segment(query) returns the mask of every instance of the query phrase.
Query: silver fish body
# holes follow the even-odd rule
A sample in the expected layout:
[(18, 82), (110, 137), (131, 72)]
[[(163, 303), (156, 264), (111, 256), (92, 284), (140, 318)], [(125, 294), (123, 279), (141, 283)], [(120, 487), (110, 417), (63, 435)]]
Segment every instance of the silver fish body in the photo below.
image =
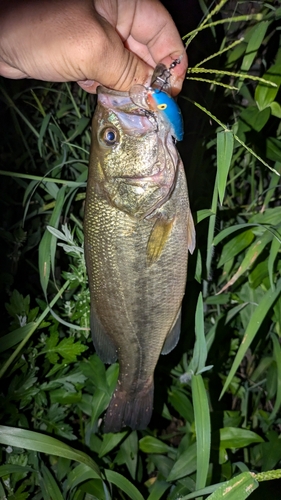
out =
[(127, 425), (134, 429), (142, 429), (148, 425), (153, 407), (153, 375), (160, 353), (166, 354), (174, 348), (179, 338), (181, 302), (185, 291), (188, 249), (193, 252), (195, 241), (195, 232), (189, 205), (184, 169), (167, 125), (157, 115), (149, 116), (134, 104), (127, 93), (111, 91), (100, 87), (98, 91), (98, 104), (93, 118), (92, 143), (87, 191), (84, 228), (85, 232), (85, 251), (91, 298), (91, 328), (96, 352), (105, 363), (112, 363), (118, 358), (120, 367), (118, 382), (105, 417), (105, 432), (115, 432)]

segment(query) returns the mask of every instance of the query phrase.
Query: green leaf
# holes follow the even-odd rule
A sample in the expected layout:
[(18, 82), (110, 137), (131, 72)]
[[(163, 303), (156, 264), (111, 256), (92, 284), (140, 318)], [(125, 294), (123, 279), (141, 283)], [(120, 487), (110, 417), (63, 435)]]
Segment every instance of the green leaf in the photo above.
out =
[(77, 356), (89, 348), (84, 345), (79, 341), (75, 342), (75, 337), (68, 337), (63, 338), (59, 343), (59, 333), (56, 331), (51, 333), (50, 337), (46, 338), (46, 347), (42, 351), (42, 353), (46, 353), (47, 357), (52, 364), (57, 364), (60, 355), (65, 363), (71, 363), (77, 361)]
[(63, 497), (55, 480), (53, 476), (47, 467), (43, 464), (41, 464), (40, 470), (42, 475), (43, 476), (39, 475), (39, 484), (40, 484), (44, 499), (47, 500), (54, 499), (59, 500), (63, 500)]
[(227, 178), (231, 162), (233, 151), (234, 140), (232, 132), (226, 130), (217, 133), (217, 172), (218, 192), (221, 205), (223, 204)]
[(251, 130), (255, 130), (256, 132), (260, 132), (268, 121), (270, 117), (270, 110), (271, 109), (267, 108), (261, 111), (256, 106), (252, 106), (244, 109), (240, 115), (239, 128), (239, 132), (246, 132)]
[(94, 424), (105, 410), (107, 408), (110, 401), (111, 396), (106, 392), (100, 389), (96, 389), (92, 398), (91, 411), (91, 423)]
[(243, 224), (238, 224), (234, 226), (227, 227), (227, 228), (223, 230), (217, 235), (216, 236), (213, 241), (213, 245), (215, 245), (215, 246), (221, 242), (221, 241), (229, 236), (233, 233), (239, 230), (244, 229), (249, 229), (249, 227), (256, 227), (259, 225), (257, 224), (241, 223)]
[(149, 456), (149, 460), (154, 467), (157, 471), (158, 475), (167, 478), (174, 464), (174, 460), (162, 454), (152, 454)]
[(268, 27), (270, 21), (261, 21), (253, 26), (248, 32), (245, 37), (245, 41), (248, 42), (246, 50), (241, 66), (240, 71), (247, 73), (250, 68), (256, 57), (257, 52), (260, 47), (262, 43)]
[(261, 82), (257, 86), (255, 92), (255, 100), (259, 109), (262, 110), (269, 106), (275, 99), (279, 90), (281, 83), (281, 72), (280, 68), (281, 60), (281, 48), (279, 50), (276, 57), (276, 61), (262, 77), (266, 80), (272, 82), (276, 84), (275, 88), (267, 85)]
[(279, 242), (275, 237), (272, 241), (270, 249), (269, 256), (267, 263), (268, 269), (268, 273), (272, 290), (274, 290), (275, 285), (274, 284), (274, 264), (278, 255), (280, 248), (280, 244)]
[(226, 448), (242, 448), (247, 446), (253, 443), (262, 442), (265, 440), (256, 433), (249, 430), (235, 427), (225, 427), (220, 430), (220, 447), (225, 449)]
[(168, 453), (171, 449), (171, 447), (166, 444), (158, 439), (151, 436), (145, 436), (144, 438), (140, 439), (139, 444), (139, 446), (140, 450), (146, 453), (150, 453), (159, 454)]
[(220, 397), (221, 398), (226, 391), (234, 376), (248, 349), (255, 337), (263, 321), (267, 315), (269, 310), (273, 305), (275, 301), (278, 297), (281, 291), (281, 280), (279, 280), (277, 284), (276, 288), (273, 292), (270, 288), (263, 297), (258, 305), (255, 309), (247, 328), (241, 344), (239, 348), (233, 363), (230, 371), (224, 384)]
[(51, 404), (58, 403), (62, 405), (68, 405), (75, 404), (79, 403), (82, 399), (82, 395), (81, 392), (77, 393), (78, 392), (66, 392), (64, 388), (60, 388), (62, 389), (56, 389), (51, 391), (50, 396), (50, 400)]
[(266, 155), (268, 159), (274, 161), (281, 162), (281, 147), (280, 140), (274, 137), (268, 137), (266, 140)]
[(250, 472), (244, 472), (230, 480), (222, 484), (213, 494), (209, 496), (206, 500), (244, 500), (260, 485)]
[(179, 414), (182, 417), (191, 424), (194, 420), (194, 416), (193, 409), (192, 405), (187, 395), (180, 388), (172, 386), (171, 390), (169, 390), (168, 395), (168, 400)]
[(138, 452), (139, 446), (137, 432), (133, 431), (134, 432), (129, 433), (128, 437), (123, 441), (117, 454), (115, 458), (114, 462), (119, 465), (124, 464), (126, 465), (130, 473), (131, 477), (135, 480), (136, 476), (138, 460)]
[[(39, 264), (38, 262), (40, 276), (40, 280), (43, 291), (46, 297), (47, 292), (47, 288), (50, 276), (51, 264), (54, 271), (54, 255), (56, 243), (56, 238), (46, 229), (42, 239), (39, 246)], [(59, 223), (60, 218), (65, 196), (66, 186), (63, 186), (59, 191), (57, 195), (56, 200), (55, 207), (50, 218), (49, 225), (57, 228)]]
[(191, 388), (192, 386), (192, 396), (194, 409), (197, 452), (197, 461), (196, 488), (199, 489), (204, 487), (206, 483), (209, 465), (211, 440), (210, 414), (209, 409), (208, 399), (202, 376), (200, 375), (194, 375), (192, 378)]
[(281, 442), (280, 438), (276, 432), (271, 432), (269, 438), (270, 436), (270, 441), (261, 444), (260, 446), (262, 453), (262, 471), (269, 471), (275, 468), (281, 459)]
[(165, 492), (171, 485), (168, 483), (164, 481), (160, 481), (157, 479), (149, 490), (150, 492), (149, 496), (148, 496), (147, 500), (160, 500), (163, 496)]
[(6, 426), (0, 426), (0, 443), (6, 445), (18, 448), (23, 448), (52, 455), (55, 455), (86, 464), (96, 473), (96, 478), (100, 479), (100, 474), (99, 469), (95, 462), (87, 455), (85, 453), (75, 449), (62, 442), (57, 439), (37, 432)]
[(280, 408), (281, 404), (281, 349), (279, 341), (276, 336), (275, 334), (271, 334), (273, 345), (274, 358), (275, 358), (277, 370), (277, 390), (275, 404), (270, 416), (270, 420), (273, 422)]
[(272, 102), (271, 102), (269, 106), (270, 106), (271, 114), (276, 117), (280, 119), (281, 119), (281, 107), (279, 103), (275, 101), (274, 101)]
[(268, 277), (268, 266), (266, 261), (262, 261), (264, 262), (259, 262), (250, 270), (248, 278), (248, 282), (251, 288), (256, 289), (264, 282), (267, 283)]
[(190, 370), (194, 373), (200, 372), (204, 368), (207, 357), (207, 348), (205, 336), (204, 331), (204, 317), (203, 302), (202, 293), (200, 292), (197, 303), (196, 311), (195, 316), (195, 329), (196, 339), (194, 348), (193, 355), (190, 365)]
[(136, 500), (144, 500), (144, 498), (134, 485), (119, 473), (109, 470), (104, 470), (106, 477), (109, 482), (115, 485), (123, 491), (129, 496), (129, 498)]
[[(84, 360), (80, 364), (80, 368), (82, 372), (91, 382), (95, 387), (100, 389), (105, 392), (110, 396), (111, 394), (109, 390), (107, 381), (106, 377), (106, 373), (105, 366), (97, 355), (95, 354)], [(109, 367), (109, 371), (113, 367)]]
[(7, 464), (5, 465), (1, 465), (0, 468), (0, 477), (6, 476), (11, 474), (16, 473), (22, 474), (28, 472), (34, 472), (34, 469), (30, 467), (26, 466), (19, 465), (13, 464)]
[(48, 115), (45, 115), (41, 124), (38, 140), (37, 145), (38, 143), (38, 148), (40, 156), (42, 156), (42, 146), (45, 133), (48, 127), (49, 122), (51, 117), (51, 114), (46, 114)]
[(172, 482), (184, 477), (192, 473), (196, 470), (197, 464), (197, 444), (193, 442), (186, 450), (182, 452), (178, 459), (173, 466), (166, 480)]
[(37, 324), (35, 322), (31, 322), (27, 324), (15, 330), (14, 330), (1, 338), (0, 349), (0, 353), (5, 351), (22, 341), (23, 339), (36, 329)]
[(208, 486), (199, 490), (194, 491), (186, 496), (180, 497), (180, 500), (190, 500), (194, 498), (197, 498), (202, 495), (206, 495), (214, 492), (219, 486), (220, 488), (221, 483), (216, 484), (211, 486)]
[(235, 283), (241, 275), (245, 273), (254, 263), (268, 243), (273, 239), (272, 232), (266, 231), (263, 235), (254, 242), (252, 244), (247, 251), (245, 256), (236, 272), (228, 282), (222, 288), (219, 293), (223, 292)]
[(97, 474), (88, 466), (84, 464), (78, 464), (74, 469), (69, 472), (68, 472), (66, 485), (67, 489), (72, 489), (76, 487), (80, 484), (88, 480), (93, 479), (97, 480)]
[(255, 237), (254, 232), (250, 229), (240, 233), (225, 244), (222, 251), (218, 264), (218, 268), (222, 266), (227, 262), (232, 259), (250, 245)]
[(211, 210), (207, 209), (203, 209), (196, 212), (196, 221), (197, 225), (199, 223), (206, 218), (210, 217), (211, 215), (215, 215), (215, 213)]
[(124, 432), (114, 433), (103, 434), (103, 439), (99, 452), (99, 456), (100, 458), (106, 455), (120, 443), (127, 434), (127, 431), (122, 431)]

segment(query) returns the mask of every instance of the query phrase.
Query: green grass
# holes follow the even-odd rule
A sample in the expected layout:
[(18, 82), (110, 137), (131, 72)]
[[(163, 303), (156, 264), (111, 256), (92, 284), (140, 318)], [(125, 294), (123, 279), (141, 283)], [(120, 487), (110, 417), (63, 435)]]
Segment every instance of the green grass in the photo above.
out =
[[(3, 108), (0, 133), (1, 183), (1, 329), (0, 355), (1, 399), (1, 427), (0, 498), (45, 500), (176, 499), (242, 500), (250, 496), (253, 500), (265, 497), (264, 480), (273, 500), (280, 498), (281, 441), (280, 436), (281, 411), (281, 291), (280, 270), (281, 223), (280, 219), (281, 125), (280, 86), (281, 82), (280, 9), (272, 2), (263, 5), (250, 17), (240, 4), (221, 2), (218, 8), (232, 9), (233, 19), (226, 9), (221, 20), (200, 1), (209, 18), (184, 38), (195, 55), (203, 52), (190, 70), (180, 102), (186, 122), (186, 140), (180, 147), (186, 168), (197, 233), (197, 250), (190, 260), (181, 339), (178, 347), (169, 356), (160, 358), (155, 375), (155, 408), (149, 428), (140, 432), (127, 430), (114, 434), (103, 434), (101, 424), (118, 376), (118, 364), (105, 367), (94, 352), (89, 329), (89, 295), (83, 251), (83, 216), (90, 142), (90, 120), (94, 107), (94, 99), (75, 85), (1, 81), (0, 97)], [(206, 52), (206, 39), (215, 47), (214, 54)]]

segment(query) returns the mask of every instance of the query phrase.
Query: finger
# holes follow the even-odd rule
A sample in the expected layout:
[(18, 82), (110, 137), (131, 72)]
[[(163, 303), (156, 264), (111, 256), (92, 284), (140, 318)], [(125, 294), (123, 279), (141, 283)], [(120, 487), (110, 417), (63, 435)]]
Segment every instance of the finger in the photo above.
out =
[(92, 94), (96, 93), (97, 87), (101, 84), (93, 80), (87, 80), (83, 81), (83, 80), (81, 81), (77, 81), (76, 83), (84, 90), (89, 93), (93, 93)]
[(21, 79), (29, 77), (25, 73), (18, 69), (13, 67), (6, 63), (1, 61), (0, 64), (0, 75), (6, 78), (13, 79)]
[[(87, 69), (84, 71), (85, 79), (77, 79), (80, 86), (90, 93), (95, 93), (98, 84), (117, 90), (127, 91), (136, 83), (145, 85), (149, 85), (153, 71), (153, 68), (140, 58), (125, 47), (123, 42), (115, 30), (104, 18), (100, 18), (99, 46), (97, 51), (96, 36), (95, 44), (91, 49), (83, 52), (87, 52), (88, 56), (84, 66)], [(97, 60), (97, 54), (99, 54), (99, 58)]]
[(172, 95), (175, 96), (180, 92), (182, 87), (183, 81), (185, 79), (188, 62), (187, 55), (185, 51), (181, 52), (182, 53), (175, 52), (163, 58), (160, 62), (164, 64), (168, 69), (174, 62), (179, 60), (178, 64), (174, 65), (176, 66), (170, 70), (171, 72), (170, 80), (171, 92)]
[(172, 71), (172, 85), (174, 95), (180, 91), (187, 67), (187, 58), (182, 41), (175, 25), (170, 15), (161, 3), (156, 0), (142, 0), (144, 1), (138, 2), (133, 24), (131, 30), (131, 38), (127, 40), (128, 48), (132, 50), (135, 42), (137, 42), (148, 48), (151, 57), (155, 64), (162, 62), (168, 66), (176, 59), (182, 55), (181, 63)]

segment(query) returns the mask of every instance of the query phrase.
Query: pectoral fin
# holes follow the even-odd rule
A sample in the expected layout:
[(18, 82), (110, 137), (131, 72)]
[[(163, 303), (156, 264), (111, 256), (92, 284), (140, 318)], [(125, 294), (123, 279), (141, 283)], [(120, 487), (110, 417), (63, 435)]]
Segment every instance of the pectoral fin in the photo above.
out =
[(156, 262), (159, 258), (163, 250), (171, 232), (173, 225), (175, 219), (167, 220), (161, 217), (156, 220), (156, 221), (151, 232), (148, 242), (147, 247), (147, 261), (149, 266)]
[(112, 341), (108, 335), (105, 331), (96, 315), (96, 314), (93, 308), (91, 308), (91, 329), (92, 337), (95, 349), (97, 353), (101, 360), (105, 363), (111, 364), (115, 362), (117, 358), (117, 353), (116, 348)]
[(193, 218), (191, 212), (189, 212), (188, 223), (187, 232), (188, 230), (188, 249), (191, 254), (193, 253), (196, 245), (196, 235), (194, 223)]
[(166, 338), (161, 354), (165, 355), (166, 354), (170, 353), (176, 346), (179, 340), (181, 329), (181, 307), (174, 322), (174, 323), (171, 329)]

